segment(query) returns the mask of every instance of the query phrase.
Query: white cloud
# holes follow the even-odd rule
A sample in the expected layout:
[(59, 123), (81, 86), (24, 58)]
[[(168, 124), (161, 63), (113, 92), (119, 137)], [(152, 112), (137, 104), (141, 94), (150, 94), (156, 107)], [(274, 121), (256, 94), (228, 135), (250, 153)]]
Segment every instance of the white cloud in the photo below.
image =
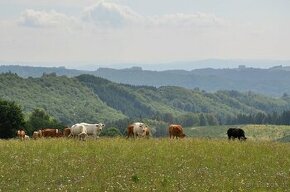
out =
[(149, 16), (144, 16), (135, 12), (129, 7), (110, 2), (100, 1), (100, 2), (91, 6), (87, 7), (80, 13), (80, 17), (69, 16), (63, 13), (60, 13), (53, 10), (49, 11), (41, 11), (30, 9), (23, 12), (19, 20), (20, 24), (27, 27), (33, 27), (37, 28), (42, 27), (70, 27), (68, 28), (77, 27), (89, 27), (91, 24), (99, 29), (135, 27), (158, 28), (162, 27), (171, 28), (192, 29), (225, 26), (226, 22), (224, 19), (220, 18), (213, 14), (202, 13), (200, 12), (192, 14), (188, 14), (180, 13), (163, 15)]
[(35, 28), (44, 27), (48, 27), (73, 26), (77, 21), (75, 18), (71, 17), (70, 17), (62, 13), (59, 13), (53, 10), (46, 12), (48, 11), (38, 11), (30, 9), (25, 11), (21, 14), (21, 16), (19, 20), (19, 24), (20, 24), (27, 27), (37, 27)]
[(85, 8), (82, 18), (85, 22), (91, 22), (98, 26), (112, 27), (122, 27), (133, 23), (137, 23), (144, 19), (143, 18), (143, 17), (135, 12), (133, 10), (126, 6), (122, 6), (114, 3), (110, 3), (102, 1), (92, 6)]
[(200, 13), (190, 14), (186, 14), (180, 13), (164, 15), (152, 17), (150, 19), (155, 25), (160, 26), (183, 27), (187, 28), (196, 27), (215, 27), (222, 26), (226, 24), (225, 20), (216, 16), (212, 14), (208, 14), (199, 12)]
[(212, 14), (203, 13), (199, 12), (194, 14), (186, 14), (180, 13), (163, 15), (149, 16), (146, 17), (135, 12), (131, 9), (129, 7), (107, 2), (102, 1), (90, 7), (88, 7), (84, 10), (82, 19), (87, 22), (90, 22), (98, 26), (113, 27), (137, 26), (156, 27), (181, 27), (185, 28), (204, 27), (215, 27), (225, 25), (226, 21)]

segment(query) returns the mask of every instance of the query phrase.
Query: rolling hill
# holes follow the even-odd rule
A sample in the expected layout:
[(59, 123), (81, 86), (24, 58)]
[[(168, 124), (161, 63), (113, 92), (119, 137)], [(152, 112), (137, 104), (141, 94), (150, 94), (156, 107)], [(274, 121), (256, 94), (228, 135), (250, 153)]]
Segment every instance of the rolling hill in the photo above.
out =
[(39, 78), (23, 78), (11, 73), (0, 74), (0, 97), (7, 100), (11, 100), (15, 101), (21, 105), (26, 113), (30, 112), (35, 108), (42, 108), (62, 122), (69, 125), (73, 123), (85, 121), (92, 122), (100, 121), (109, 122), (121, 120), (126, 118), (138, 120), (144, 118), (159, 120), (170, 122), (186, 119), (192, 121), (191, 124), (200, 124), (198, 115), (205, 114), (213, 121), (224, 123), (229, 117), (233, 117), (240, 113), (251, 114), (262, 112), (268, 113), (275, 112), (280, 112), (290, 109), (290, 100), (288, 97), (276, 98), (268, 97), (251, 92), (243, 93), (235, 91), (218, 91), (214, 93), (210, 93), (197, 89), (193, 90), (174, 86), (162, 86), (158, 88), (147, 86), (135, 86), (115, 83), (105, 79), (91, 75), (81, 75), (76, 77), (56, 76), (55, 74), (45, 75)]
[(81, 84), (77, 79), (64, 77), (65, 76), (44, 76), (40, 78), (29, 78), (25, 79), (13, 74), (2, 74), (0, 77), (0, 97), (7, 100), (13, 100), (20, 104), (25, 112), (30, 112), (36, 108), (42, 108), (65, 124), (70, 124), (77, 122), (87, 121), (94, 122), (105, 121), (109, 116), (111, 120), (118, 120), (126, 117), (122, 113), (108, 106), (104, 103), (89, 89)]
[[(290, 94), (290, 72), (289, 67), (280, 65), (266, 69), (256, 68), (250, 68), (242, 65), (237, 68), (232, 68), (216, 69), (210, 68), (196, 69), (188, 71), (184, 70), (174, 70), (156, 71), (144, 70), (140, 67), (135, 67), (123, 69), (100, 68), (95, 71), (88, 71), (71, 69), (67, 69), (64, 67), (36, 67), (7, 65), (2, 65), (0, 68), (0, 73), (7, 72), (17, 73), (20, 77), (41, 77), (44, 73), (47, 74), (54, 73), (57, 75), (64, 75), (70, 77), (78, 76), (82, 74), (89, 74), (104, 78), (114, 82), (133, 85), (142, 85), (158, 87), (165, 86), (177, 86), (192, 89), (198, 88), (212, 93), (221, 90), (234, 90), (242, 92), (246, 92), (251, 91), (265, 95), (279, 97)], [(178, 68), (178, 63), (176, 65)]]

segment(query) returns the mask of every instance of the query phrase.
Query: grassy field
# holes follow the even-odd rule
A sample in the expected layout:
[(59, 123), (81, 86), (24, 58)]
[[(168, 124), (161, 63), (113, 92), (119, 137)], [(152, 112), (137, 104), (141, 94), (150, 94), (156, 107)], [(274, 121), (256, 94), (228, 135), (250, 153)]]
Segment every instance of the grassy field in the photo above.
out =
[(225, 125), (221, 126), (203, 126), (199, 127), (185, 128), (185, 132), (188, 136), (198, 138), (215, 138), (224, 139), (228, 138), (226, 133), (228, 128), (231, 127), (239, 127), (243, 129), (248, 140), (263, 141), (290, 141), (289, 134), (290, 136), (290, 126), (282, 125), (240, 125), (235, 126), (229, 125)]
[(157, 139), (136, 139), (138, 140), (119, 138), (102, 138), (98, 140), (88, 140), (84, 142), (71, 139), (45, 139), (24, 141), (12, 140), (0, 140), (0, 191), (102, 191), (219, 191), (290, 191), (290, 143), (250, 140), (246, 142), (230, 141), (223, 139), (205, 139), (189, 138), (181, 140)]

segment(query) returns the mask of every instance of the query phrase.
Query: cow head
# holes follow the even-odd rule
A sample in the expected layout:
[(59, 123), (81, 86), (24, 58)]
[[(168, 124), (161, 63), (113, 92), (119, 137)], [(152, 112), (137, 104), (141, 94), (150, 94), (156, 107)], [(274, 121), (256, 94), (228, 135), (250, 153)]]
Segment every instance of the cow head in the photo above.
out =
[(241, 137), (242, 142), (243, 141), (246, 141), (247, 137)]
[(180, 138), (183, 138), (187, 136), (183, 133), (181, 133), (180, 136)]
[(96, 126), (99, 130), (100, 132), (105, 126), (105, 124), (101, 123), (97, 124), (96, 125)]

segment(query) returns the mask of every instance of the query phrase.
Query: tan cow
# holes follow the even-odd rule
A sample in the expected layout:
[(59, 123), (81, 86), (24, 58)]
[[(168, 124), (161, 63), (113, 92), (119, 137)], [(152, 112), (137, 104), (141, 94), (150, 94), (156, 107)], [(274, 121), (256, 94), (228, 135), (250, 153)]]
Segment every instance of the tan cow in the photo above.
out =
[(38, 131), (34, 131), (32, 137), (32, 138), (36, 140), (37, 139), (42, 137), (42, 131), (40, 130)]
[(17, 130), (17, 135), (18, 139), (22, 140), (26, 139), (25, 138), (26, 133), (25, 133), (24, 129), (21, 129)]
[[(149, 136), (149, 129), (146, 124), (138, 122), (134, 122), (136, 123), (130, 124), (127, 128), (127, 138), (131, 137), (135, 138), (136, 137), (142, 137), (146, 135), (146, 131), (147, 132)], [(147, 128), (146, 130), (144, 129)]]
[(183, 132), (183, 129), (181, 125), (173, 124), (171, 124), (168, 129), (170, 138), (173, 137), (171, 138), (176, 138), (174, 137), (179, 138), (177, 137), (184, 138), (186, 136)]
[(25, 135), (24, 140), (30, 140), (30, 137), (27, 135)]

